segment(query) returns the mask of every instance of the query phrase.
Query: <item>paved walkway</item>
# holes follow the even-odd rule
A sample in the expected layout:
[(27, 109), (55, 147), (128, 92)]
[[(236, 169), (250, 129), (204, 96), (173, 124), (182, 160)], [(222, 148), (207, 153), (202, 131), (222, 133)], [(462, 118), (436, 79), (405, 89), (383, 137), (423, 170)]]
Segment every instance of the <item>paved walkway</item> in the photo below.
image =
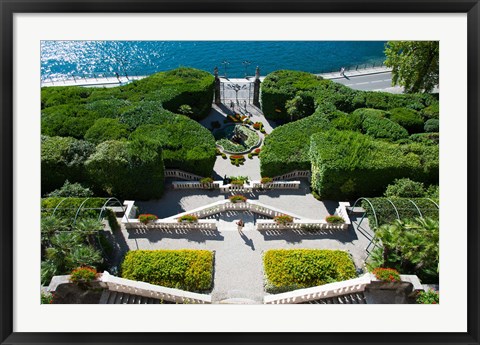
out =
[[(212, 299), (216, 302), (231, 298), (244, 298), (260, 302), (265, 294), (264, 285), (262, 253), (270, 249), (289, 249), (300, 248), (323, 249), (336, 249), (345, 250), (351, 253), (357, 267), (362, 267), (366, 254), (365, 249), (368, 244), (368, 239), (357, 230), (352, 228), (346, 231), (320, 231), (312, 233), (299, 230), (291, 231), (257, 231), (254, 227), (254, 215), (249, 212), (230, 212), (221, 214), (218, 224), (219, 231), (179, 230), (154, 230), (143, 233), (132, 230), (121, 230), (127, 246), (130, 250), (143, 249), (205, 249), (215, 251), (215, 266), (214, 287), (212, 291)], [(235, 222), (239, 219), (244, 219), (245, 227), (242, 233), (238, 232)]]

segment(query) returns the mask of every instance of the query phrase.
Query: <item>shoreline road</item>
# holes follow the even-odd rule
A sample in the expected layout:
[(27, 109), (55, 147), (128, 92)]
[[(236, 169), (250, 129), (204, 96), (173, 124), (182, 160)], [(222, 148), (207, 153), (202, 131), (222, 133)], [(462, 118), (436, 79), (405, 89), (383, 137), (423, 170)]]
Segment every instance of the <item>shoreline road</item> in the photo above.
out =
[(386, 71), (384, 72), (370, 74), (350, 75), (346, 71), (344, 76), (337, 76), (333, 78), (327, 78), (333, 81), (344, 85), (356, 90), (371, 91), (383, 91), (393, 93), (402, 93), (404, 88), (397, 86), (392, 86), (392, 75), (390, 71)]

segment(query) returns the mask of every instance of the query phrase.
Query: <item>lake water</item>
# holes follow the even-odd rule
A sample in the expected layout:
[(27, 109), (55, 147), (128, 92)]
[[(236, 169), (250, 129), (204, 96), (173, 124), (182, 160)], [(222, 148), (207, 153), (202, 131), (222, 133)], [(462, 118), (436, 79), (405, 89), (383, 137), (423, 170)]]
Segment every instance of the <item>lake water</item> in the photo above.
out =
[(226, 73), (228, 77), (243, 77), (246, 73), (253, 76), (256, 66), (260, 67), (262, 76), (279, 69), (290, 69), (318, 73), (341, 70), (339, 68), (373, 63), (380, 64), (384, 59), (384, 49), (385, 41), (42, 41), (41, 46), (41, 73), (43, 79), (51, 77), (55, 78), (68, 77), (72, 75), (88, 75), (106, 73), (112, 75), (116, 72), (122, 75), (146, 75), (183, 66), (193, 67), (211, 72), (217, 65), (221, 76)]

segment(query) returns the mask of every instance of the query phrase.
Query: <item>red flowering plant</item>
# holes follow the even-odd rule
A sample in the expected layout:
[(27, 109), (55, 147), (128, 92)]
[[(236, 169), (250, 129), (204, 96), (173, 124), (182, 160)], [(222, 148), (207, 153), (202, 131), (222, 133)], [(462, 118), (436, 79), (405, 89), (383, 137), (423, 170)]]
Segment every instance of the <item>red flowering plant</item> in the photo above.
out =
[(398, 271), (394, 269), (388, 268), (377, 268), (372, 271), (372, 272), (378, 280), (390, 282), (394, 282), (401, 281), (400, 275)]
[(138, 218), (140, 222), (144, 224), (148, 224), (149, 222), (157, 220), (159, 218), (156, 215), (152, 214), (140, 214)]
[(256, 148), (254, 151), (254, 153), (258, 155), (261, 151), (261, 149), (260, 148)]
[(70, 281), (77, 284), (88, 283), (92, 282), (97, 276), (97, 272), (96, 269), (88, 266), (82, 266), (72, 271), (70, 275)]

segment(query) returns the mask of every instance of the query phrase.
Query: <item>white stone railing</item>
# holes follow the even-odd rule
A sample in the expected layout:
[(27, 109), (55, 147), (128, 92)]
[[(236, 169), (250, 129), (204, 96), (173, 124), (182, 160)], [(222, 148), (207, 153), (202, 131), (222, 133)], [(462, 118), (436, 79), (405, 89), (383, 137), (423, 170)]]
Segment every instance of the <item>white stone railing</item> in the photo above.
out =
[(335, 214), (343, 218), (345, 223), (344, 224), (348, 227), (351, 223), (348, 213), (346, 208), (350, 206), (350, 203), (348, 202), (339, 202), (339, 207), (336, 209)]
[(307, 231), (312, 230), (344, 230), (348, 229), (348, 224), (334, 224), (328, 223), (323, 220), (311, 220), (301, 219), (299, 220), (295, 220), (291, 223), (281, 224), (276, 223), (274, 220), (257, 220), (256, 224), (257, 226), (257, 230), (303, 230)]
[(136, 211), (134, 206), (135, 202), (131, 200), (125, 200), (124, 203), (125, 208), (126, 206), (126, 210), (124, 215), (122, 219), (122, 223), (128, 223), (130, 219), (131, 220), (135, 220), (135, 215)]
[(175, 169), (165, 169), (165, 173), (164, 176), (170, 178), (178, 178), (186, 180), (198, 181), (202, 179), (203, 177), (187, 172), (181, 170)]
[(303, 171), (299, 170), (295, 170), (295, 171), (274, 177), (273, 176), (273, 181), (279, 181), (297, 178), (305, 178), (310, 179), (311, 177), (311, 172), (308, 170)]
[(372, 280), (370, 272), (360, 277), (344, 281), (332, 283), (314, 287), (296, 290), (284, 293), (269, 295), (264, 297), (264, 304), (295, 304), (339, 296), (347, 294), (363, 292), (366, 286), (371, 283)]
[(173, 181), (172, 185), (174, 189), (220, 189), (222, 182), (220, 181), (215, 181), (211, 183), (203, 183), (191, 181)]
[(259, 181), (252, 181), (253, 188), (256, 189), (298, 189), (300, 186), (300, 181), (275, 181), (268, 183), (264, 183), (264, 184)]
[(196, 222), (178, 222), (178, 220), (172, 219), (161, 219), (151, 222), (147, 224), (142, 223), (137, 219), (129, 219), (128, 222), (124, 223), (126, 229), (142, 229), (146, 230), (163, 229), (185, 229), (208, 230), (217, 230), (217, 224), (215, 220), (211, 220), (207, 219), (206, 220), (200, 219)]
[(194, 293), (182, 290), (155, 285), (143, 282), (135, 281), (117, 277), (112, 275), (105, 271), (99, 280), (104, 283), (109, 290), (119, 292), (150, 298), (159, 299), (165, 301), (184, 304), (211, 304), (211, 296), (209, 295)]
[[(341, 224), (334, 224), (328, 223), (324, 220), (315, 220), (306, 218), (259, 202), (255, 200), (246, 200), (246, 202), (240, 202), (234, 203), (229, 200), (222, 200), (191, 210), (145, 224), (134, 218), (127, 218), (126, 215), (130, 215), (134, 209), (134, 201), (124, 201), (127, 210), (126, 214), (121, 221), (127, 229), (142, 229), (146, 230), (159, 229), (188, 229), (211, 230), (217, 230), (217, 222), (213, 219), (201, 219), (220, 213), (230, 211), (249, 211), (272, 218), (272, 219), (258, 219), (256, 222), (257, 226), (257, 230), (287, 230), (291, 229), (304, 230), (347, 230), (351, 223), (347, 213), (346, 208), (349, 204), (348, 202), (341, 202), (335, 213), (345, 219), (345, 222)], [(273, 218), (285, 214), (293, 217), (293, 222), (285, 224), (277, 224)], [(200, 219), (196, 222), (178, 222), (178, 219), (185, 215), (192, 215)]]
[(254, 200), (248, 200), (245, 202), (241, 202), (233, 203), (229, 200), (222, 200), (196, 209), (181, 213), (165, 219), (166, 220), (175, 220), (185, 215), (193, 215), (198, 218), (202, 218), (223, 212), (230, 211), (249, 211), (269, 217), (273, 217), (286, 214), (291, 216), (295, 219), (301, 219), (302, 217), (287, 211), (281, 210), (271, 206), (266, 205)]
[(243, 185), (231, 184), (223, 185), (223, 181), (215, 181), (211, 183), (201, 183), (197, 181), (173, 181), (172, 185), (174, 189), (219, 189), (221, 193), (236, 192), (251, 192), (255, 189), (298, 189), (300, 186), (300, 181), (276, 181), (269, 183), (263, 184), (259, 181), (253, 181), (249, 184), (241, 184)]

